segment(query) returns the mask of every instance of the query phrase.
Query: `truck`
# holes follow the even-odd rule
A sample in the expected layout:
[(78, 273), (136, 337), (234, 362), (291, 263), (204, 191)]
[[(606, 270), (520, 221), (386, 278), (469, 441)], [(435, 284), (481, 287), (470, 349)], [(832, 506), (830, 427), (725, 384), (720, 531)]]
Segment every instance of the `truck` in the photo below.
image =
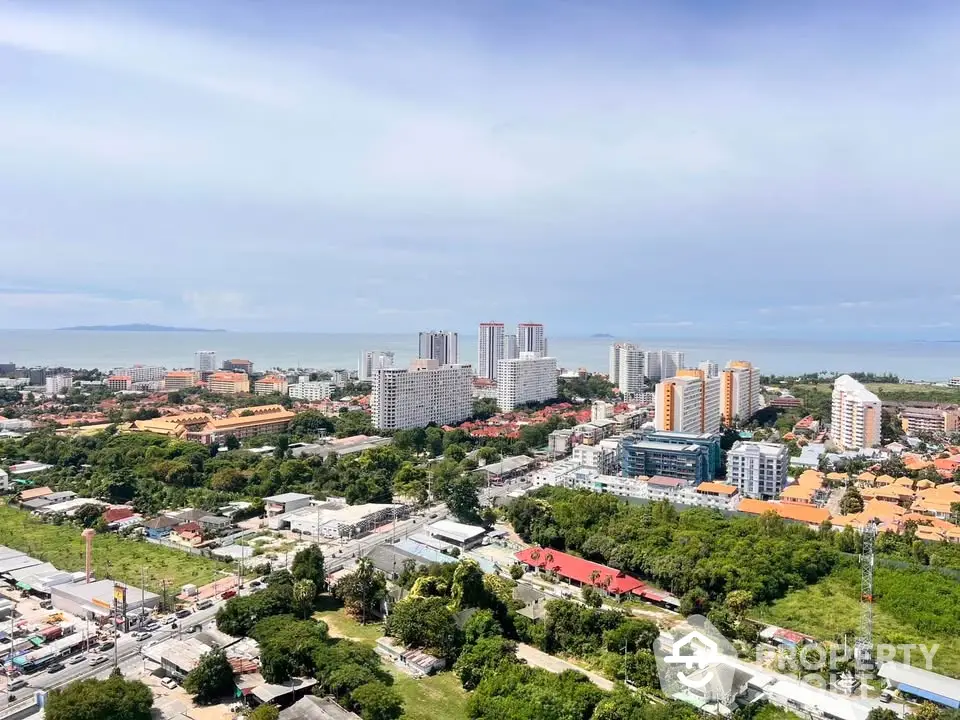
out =
[(223, 592), (222, 592), (220, 596), (222, 600), (227, 600), (237, 595), (237, 591), (234, 589), (229, 589)]

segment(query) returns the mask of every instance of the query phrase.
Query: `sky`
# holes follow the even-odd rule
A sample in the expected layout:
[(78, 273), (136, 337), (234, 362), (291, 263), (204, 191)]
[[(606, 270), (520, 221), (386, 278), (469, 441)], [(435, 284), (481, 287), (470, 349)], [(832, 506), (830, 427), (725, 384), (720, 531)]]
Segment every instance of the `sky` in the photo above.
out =
[(954, 2), (628, 2), (624, 0), (316, 1), (107, 2), (7, 0), (0, 13), (0, 328), (34, 328), (139, 322), (256, 331), (403, 332), (431, 328), (471, 329), (484, 320), (545, 322), (551, 335), (791, 337), (960, 338), (960, 93), (960, 5)]

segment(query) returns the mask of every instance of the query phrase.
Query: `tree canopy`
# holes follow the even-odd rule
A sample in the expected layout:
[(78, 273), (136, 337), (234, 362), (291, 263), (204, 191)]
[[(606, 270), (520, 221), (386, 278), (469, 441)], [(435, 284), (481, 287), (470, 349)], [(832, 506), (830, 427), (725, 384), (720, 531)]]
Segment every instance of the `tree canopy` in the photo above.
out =
[(234, 689), (233, 676), (233, 671), (224, 652), (218, 649), (202, 655), (197, 665), (185, 678), (183, 684), (184, 689), (194, 697), (194, 701), (200, 704), (210, 704), (233, 694)]
[(150, 689), (140, 681), (129, 681), (117, 676), (112, 675), (106, 680), (90, 679), (73, 682), (61, 689), (55, 689), (49, 692), (44, 712), (47, 720), (150, 720), (152, 716), (153, 695)]

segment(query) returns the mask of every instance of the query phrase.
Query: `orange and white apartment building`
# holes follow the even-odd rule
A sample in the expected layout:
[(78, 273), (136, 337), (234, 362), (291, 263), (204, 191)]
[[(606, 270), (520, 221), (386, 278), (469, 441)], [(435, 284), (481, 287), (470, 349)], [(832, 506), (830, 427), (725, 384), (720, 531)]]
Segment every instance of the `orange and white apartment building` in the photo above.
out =
[(730, 361), (720, 373), (721, 385), (721, 412), (724, 423), (731, 426), (736, 418), (744, 422), (759, 410), (760, 375), (759, 370), (747, 361), (738, 360)]
[(207, 388), (211, 393), (228, 395), (246, 393), (250, 392), (250, 378), (246, 373), (240, 372), (215, 372), (208, 377), (207, 384)]
[(196, 374), (192, 371), (171, 371), (166, 373), (164, 380), (164, 389), (173, 391), (193, 387), (196, 383)]
[(287, 394), (288, 388), (288, 382), (285, 377), (274, 375), (267, 375), (255, 381), (254, 386), (254, 390), (257, 395), (264, 395), (274, 393)]
[(832, 411), (830, 437), (842, 450), (851, 450), (876, 447), (880, 445), (881, 437), (881, 402), (878, 397), (859, 382), (848, 375), (842, 375), (835, 380), (832, 396)]
[(281, 433), (287, 429), (295, 414), (279, 405), (268, 405), (233, 410), (225, 418), (213, 418), (209, 413), (187, 413), (134, 422), (131, 430), (155, 433), (200, 442), (204, 444), (223, 443), (229, 435), (241, 440), (258, 435)]
[(668, 378), (657, 384), (655, 394), (655, 426), (658, 431), (691, 432), (696, 433), (713, 432), (719, 429), (721, 417), (721, 381), (719, 377), (710, 377), (701, 369), (680, 369), (674, 377)]

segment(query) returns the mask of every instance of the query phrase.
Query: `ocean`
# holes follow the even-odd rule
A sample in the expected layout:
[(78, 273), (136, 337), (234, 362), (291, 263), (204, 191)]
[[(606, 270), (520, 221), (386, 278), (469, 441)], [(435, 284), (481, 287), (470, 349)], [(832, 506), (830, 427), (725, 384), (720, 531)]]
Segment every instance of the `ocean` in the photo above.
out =
[[(280, 368), (356, 368), (361, 350), (388, 350), (396, 353), (396, 363), (403, 366), (419, 352), (417, 334), (349, 334), (212, 332), (102, 332), (35, 330), (0, 331), (0, 361), (29, 366), (60, 366), (106, 370), (137, 364), (156, 364), (172, 369), (192, 366), (195, 350), (216, 350), (218, 359), (243, 358), (253, 361), (255, 369)], [(814, 340), (730, 340), (625, 338), (646, 347), (683, 350), (688, 367), (706, 359), (723, 364), (732, 359), (751, 360), (763, 373), (792, 374), (821, 371), (894, 373), (905, 379), (939, 381), (960, 375), (960, 343), (940, 342), (885, 342)], [(562, 368), (607, 372), (610, 338), (548, 337), (548, 349)], [(460, 361), (476, 364), (476, 336), (460, 334)]]

